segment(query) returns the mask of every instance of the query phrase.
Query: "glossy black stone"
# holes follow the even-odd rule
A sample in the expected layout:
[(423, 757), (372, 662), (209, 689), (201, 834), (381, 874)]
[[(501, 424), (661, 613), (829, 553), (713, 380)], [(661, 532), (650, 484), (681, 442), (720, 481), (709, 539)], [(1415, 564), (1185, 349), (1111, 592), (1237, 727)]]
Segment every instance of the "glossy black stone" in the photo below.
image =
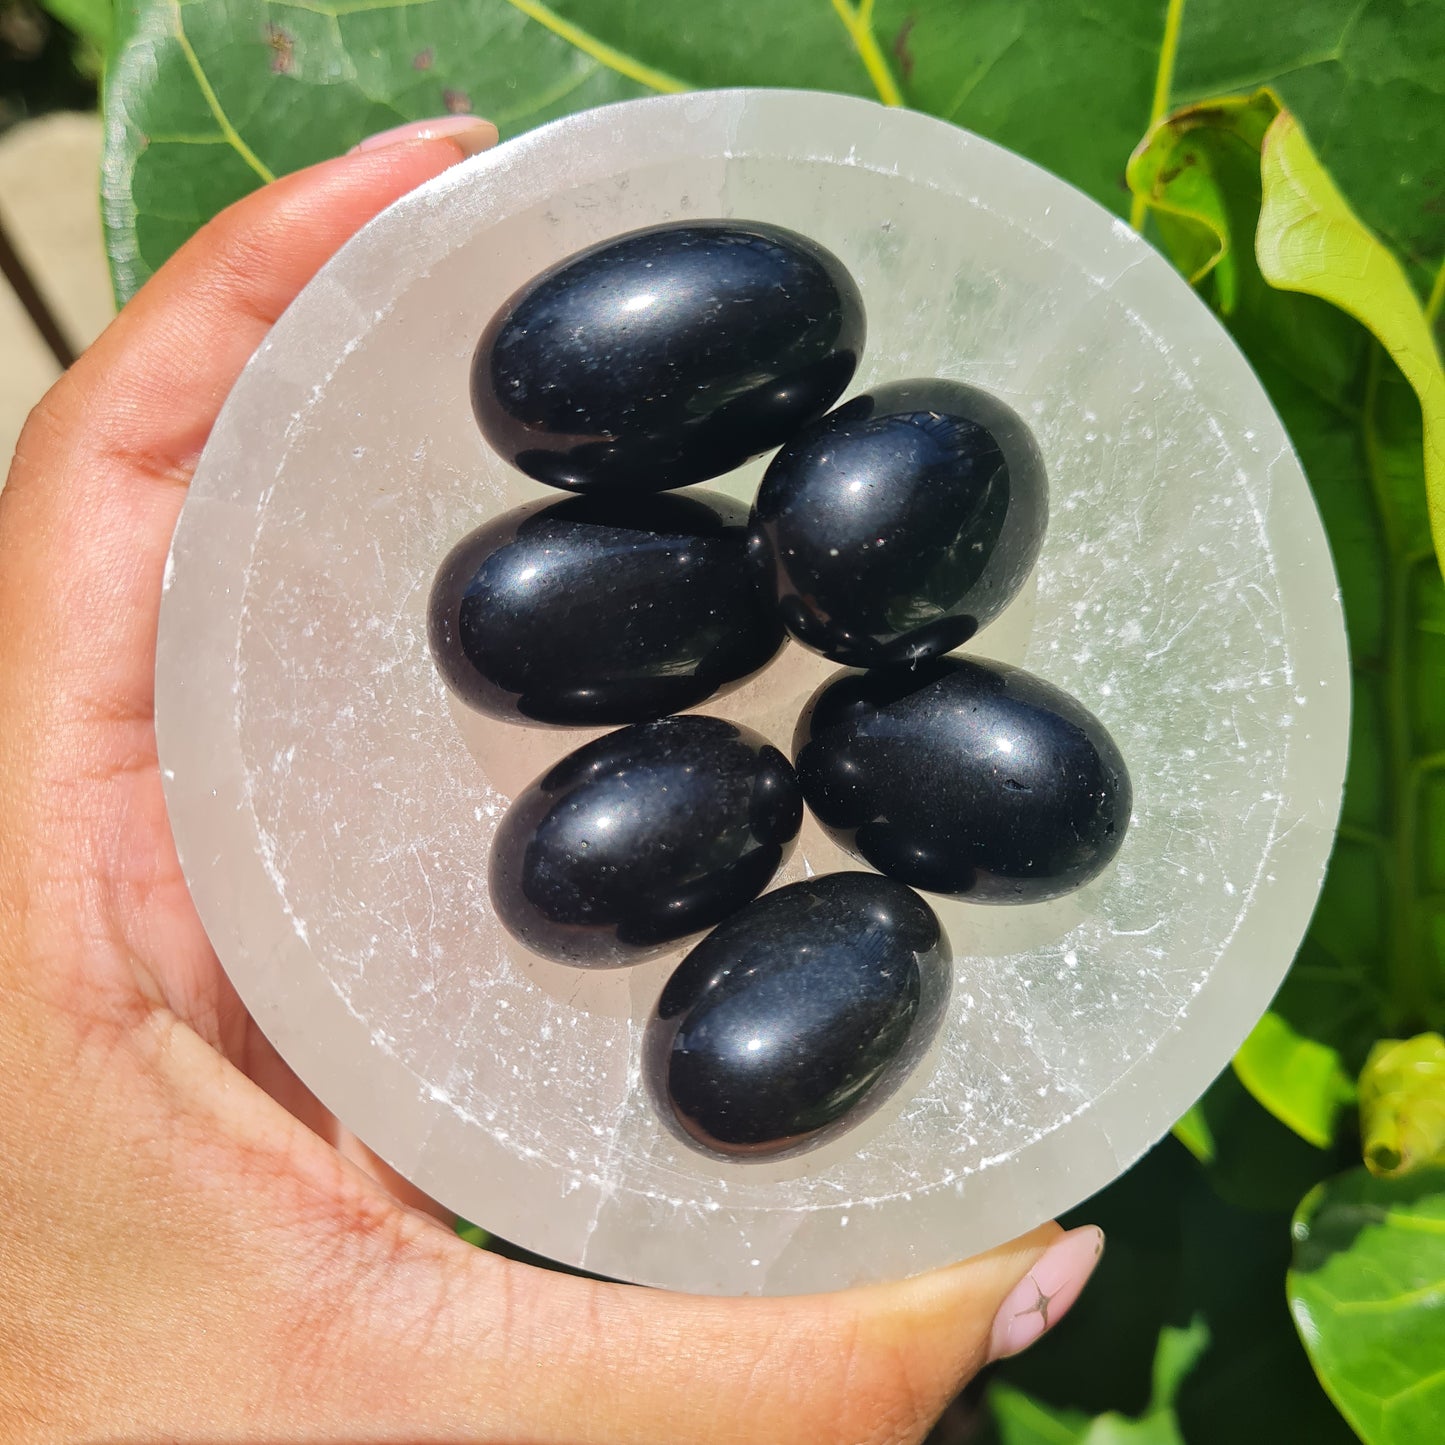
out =
[(513, 801), (494, 839), (490, 875), (491, 897), (500, 920), (518, 940), (544, 957), (579, 966), (604, 967), (629, 963), (718, 923), (760, 893), (791, 849), (801, 824), (802, 802), (793, 771), (785, 756), (749, 729), (715, 718), (686, 715), (628, 727), (602, 737), (569, 754)]
[(644, 1046), (649, 1083), (662, 1112), (685, 1137), (707, 1149), (732, 1156), (770, 1156), (814, 1146), (860, 1120), (904, 1079), (935, 1034), (949, 991), (948, 947), (934, 912), (912, 891), (872, 873), (841, 873), (812, 878), (769, 893), (730, 918), (693, 949), (669, 979), (650, 1024)]
[(468, 704), (494, 716), (560, 725), (612, 725), (650, 719), (690, 707), (763, 666), (780, 647), (784, 632), (765, 588), (748, 562), (745, 509), (723, 497), (699, 491), (688, 495), (623, 498), (576, 497), (515, 510), (474, 531), (454, 548), (439, 568), (431, 593), (428, 623), (432, 653), (446, 681)]
[(1041, 456), (1028, 426), (999, 400), (960, 382), (934, 379), (893, 382), (853, 398), (791, 440), (770, 463), (751, 520), (755, 558), (770, 574), (788, 628), (803, 644), (839, 662), (866, 667), (926, 658), (955, 649), (1000, 613), (1022, 585), (1038, 556), (1048, 518), (1047, 481)]
[(651, 226), (582, 251), (539, 276), (512, 296), (485, 329), (472, 360), (472, 406), (486, 440), (505, 459), (541, 482), (576, 491), (652, 491), (679, 487), (717, 476), (788, 439), (798, 427), (826, 411), (847, 387), (862, 352), (866, 324), (860, 294), (844, 266), (821, 245), (781, 227), (756, 222), (714, 220)]
[(931, 891), (987, 902), (1032, 902), (1060, 896), (1096, 876), (1118, 852), (1129, 822), (1133, 794), (1124, 762), (1104, 726), (1073, 697), (1027, 672), (993, 662), (949, 657), (905, 667), (842, 675), (818, 690), (799, 721), (795, 742), (799, 777), (808, 806), (841, 845), (891, 878)]

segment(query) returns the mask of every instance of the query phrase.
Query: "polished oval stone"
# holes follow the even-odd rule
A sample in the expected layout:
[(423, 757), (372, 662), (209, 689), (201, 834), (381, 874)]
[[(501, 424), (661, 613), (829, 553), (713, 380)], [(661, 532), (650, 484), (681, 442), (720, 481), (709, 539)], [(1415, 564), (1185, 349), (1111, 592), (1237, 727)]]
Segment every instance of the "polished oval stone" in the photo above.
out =
[(1118, 852), (1129, 822), (1133, 794), (1124, 761), (1103, 725), (1069, 694), (1020, 669), (982, 660), (949, 657), (905, 667), (841, 675), (816, 693), (799, 721), (796, 738), (798, 774), (807, 804), (840, 845), (885, 874), (913, 886), (983, 902), (1034, 902), (1060, 896), (1096, 876)]
[(949, 992), (948, 945), (933, 910), (911, 890), (871, 873), (836, 873), (785, 886), (755, 901), (722, 924), (687, 955), (663, 990), (643, 1046), (650, 1086), (665, 1115), (690, 1141), (727, 1155), (772, 1156), (813, 1146), (857, 1121), (884, 1100), (915, 1064), (936, 1031)]
[(679, 487), (717, 476), (788, 439), (799, 426), (825, 412), (847, 387), (863, 349), (866, 321), (858, 289), (841, 262), (817, 243), (781, 227), (757, 222), (712, 220), (649, 227), (584, 250), (545, 272), (512, 296), (483, 332), (472, 361), (472, 402), (484, 438), (502, 457), (537, 480), (574, 491), (651, 491)]
[(635, 725), (606, 735), (572, 752), (513, 801), (495, 836), (490, 872), (491, 897), (499, 919), (518, 940), (544, 957), (579, 966), (604, 967), (633, 962), (721, 921), (761, 892), (794, 845), (803, 809), (794, 773), (785, 756), (750, 729), (708, 716), (681, 716)]
[(837, 661), (864, 667), (916, 660), (953, 650), (999, 614), (1020, 589), (1037, 559), (1048, 519), (1047, 482), (1042, 457), (1027, 425), (998, 399), (957, 381), (921, 379), (880, 385), (849, 401), (796, 436), (773, 458), (761, 486), (751, 522), (755, 555), (770, 574), (789, 630), (807, 646)]
[(445, 680), (468, 704), (493, 716), (559, 725), (613, 725), (650, 719), (697, 705), (719, 689), (759, 669), (775, 654), (785, 634), (757, 573), (747, 565), (746, 510), (725, 497), (697, 491), (688, 495), (621, 498), (577, 497), (515, 509), (471, 533), (448, 554), (434, 579), (427, 623), (433, 655)]

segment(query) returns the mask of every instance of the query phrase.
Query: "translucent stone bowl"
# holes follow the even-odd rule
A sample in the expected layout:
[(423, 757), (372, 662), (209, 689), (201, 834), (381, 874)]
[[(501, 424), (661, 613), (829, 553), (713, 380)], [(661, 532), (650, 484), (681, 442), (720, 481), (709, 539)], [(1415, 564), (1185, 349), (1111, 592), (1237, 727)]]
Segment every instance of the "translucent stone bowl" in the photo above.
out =
[[(1340, 608), (1322, 527), (1285, 433), (1243, 357), (1171, 267), (1116, 219), (1059, 180), (991, 144), (924, 116), (825, 94), (737, 91), (648, 99), (572, 116), (458, 167), (382, 214), (326, 267), (277, 325), (231, 395), (202, 461), (174, 541), (159, 637), (157, 727), (171, 820), (193, 895), (221, 960), (264, 1031), (320, 1099), (397, 1169), (447, 1206), (533, 1251), (611, 1276), (697, 1292), (782, 1293), (827, 1289), (938, 1266), (1012, 1237), (1103, 1187), (1156, 1140), (1226, 1063), (1278, 986), (1311, 914), (1336, 819), (1346, 750), (1347, 670)], [(643, 224), (693, 216), (767, 219), (817, 238), (853, 270), (869, 308), (869, 348), (854, 385), (918, 375), (956, 376), (999, 393), (1035, 425), (1052, 481), (1052, 523), (1032, 584), (967, 650), (1022, 665), (1071, 691), (1106, 722), (1129, 762), (1138, 802), (1117, 863), (1075, 896), (1015, 910), (934, 899), (956, 951), (954, 994), (939, 1042), (891, 1103), (827, 1148), (781, 1163), (721, 1163), (690, 1150), (660, 1124), (638, 1071), (643, 1023), (677, 956), (610, 973), (583, 973), (524, 956), (493, 921), (484, 883), (490, 838), (510, 795), (590, 733), (515, 727), (470, 716), (451, 701), (427, 654), (423, 609), (435, 565), (464, 531), (544, 491), (487, 453), (468, 410), (468, 355), (495, 307), (521, 282), (578, 247)], [(749, 722), (786, 749), (801, 703), (831, 668), (792, 644), (761, 676), (702, 709)], [(849, 865), (810, 823), (780, 882)], [(763, 469), (757, 462), (715, 485), (745, 498)]]

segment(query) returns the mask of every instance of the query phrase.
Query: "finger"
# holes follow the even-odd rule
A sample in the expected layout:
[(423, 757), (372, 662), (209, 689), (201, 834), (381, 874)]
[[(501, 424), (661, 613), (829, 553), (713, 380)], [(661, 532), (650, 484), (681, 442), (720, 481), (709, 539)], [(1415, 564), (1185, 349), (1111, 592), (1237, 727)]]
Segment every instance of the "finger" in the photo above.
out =
[[(22, 434), (6, 491), (0, 495), (0, 613), (10, 631), (3, 645), (10, 672), (28, 660), (27, 701), (80, 698), (89, 713), (108, 718), (150, 718), (154, 636), (164, 560), (185, 485), (225, 396), (266, 332), (305, 283), (345, 240), (386, 205), (463, 158), (456, 136), (439, 136), (340, 157), (264, 187), (217, 216), (168, 261), (38, 407)], [(495, 129), (479, 121), (482, 142), (495, 141)]]
[[(556, 1439), (579, 1444), (692, 1440), (849, 1445), (920, 1441), (959, 1388), (990, 1358), (1001, 1314), (1011, 1320), (1020, 1284), (1031, 1297), (1028, 1308), (1038, 1317), (1030, 1273), (1047, 1271), (1052, 1249), (1097, 1254), (1097, 1230), (1080, 1242), (1052, 1225), (962, 1264), (913, 1279), (829, 1295), (769, 1300), (703, 1299), (546, 1276), (511, 1284), (512, 1313), (526, 1328), (511, 1331), (511, 1355), (482, 1391), (475, 1352), (457, 1351), (446, 1361), (455, 1419), (495, 1440)], [(1082, 1287), (1055, 1268), (1047, 1276), (1059, 1296)]]

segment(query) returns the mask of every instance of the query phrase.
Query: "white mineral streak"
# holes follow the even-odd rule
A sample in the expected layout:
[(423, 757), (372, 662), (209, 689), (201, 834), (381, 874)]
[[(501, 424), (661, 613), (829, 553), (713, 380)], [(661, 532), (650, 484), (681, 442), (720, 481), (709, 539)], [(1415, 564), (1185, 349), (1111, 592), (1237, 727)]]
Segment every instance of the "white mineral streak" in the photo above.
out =
[[(1301, 473), (1250, 369), (1168, 266), (1115, 219), (1019, 159), (927, 118), (838, 97), (757, 92), (654, 99), (563, 122), (454, 170), (368, 227), (283, 318), (234, 393), (201, 464), (168, 567), (159, 656), (158, 727), (174, 828), (198, 906), (236, 986), (290, 1063), (360, 1136), (442, 1202), (520, 1244), (603, 1273), (700, 1291), (769, 1292), (822, 1288), (939, 1265), (1015, 1234), (1099, 1188), (1157, 1138), (1224, 1064), (1276, 987), (1313, 905), (1339, 799), (1347, 704), (1344, 646), (1333, 574)], [(948, 1028), (907, 1091), (837, 1145), (778, 1165), (722, 1165), (686, 1150), (658, 1126), (638, 1072), (639, 1032), (675, 956), (631, 971), (585, 974), (526, 957), (492, 923), (485, 884), (489, 840), (510, 795), (586, 735), (487, 724), (450, 701), (428, 660), (425, 595), (437, 561), (461, 533), (541, 491), (486, 454), (467, 407), (467, 364), (475, 338), (501, 298), (552, 260), (614, 232), (682, 214), (754, 217), (793, 226), (837, 251), (863, 287), (871, 334), (858, 385), (915, 374), (953, 375), (997, 391), (1034, 422), (1052, 477), (1052, 527), (1025, 595), (968, 650), (1022, 664), (1076, 694), (1107, 723), (1132, 768), (1137, 813), (1116, 867), (1072, 898), (1016, 911), (936, 901), (958, 957)], [(798, 710), (830, 666), (791, 647), (769, 671), (708, 709), (752, 723), (786, 750)], [(780, 882), (850, 866), (810, 823)], [(720, 485), (746, 497), (762, 469), (757, 463)]]

